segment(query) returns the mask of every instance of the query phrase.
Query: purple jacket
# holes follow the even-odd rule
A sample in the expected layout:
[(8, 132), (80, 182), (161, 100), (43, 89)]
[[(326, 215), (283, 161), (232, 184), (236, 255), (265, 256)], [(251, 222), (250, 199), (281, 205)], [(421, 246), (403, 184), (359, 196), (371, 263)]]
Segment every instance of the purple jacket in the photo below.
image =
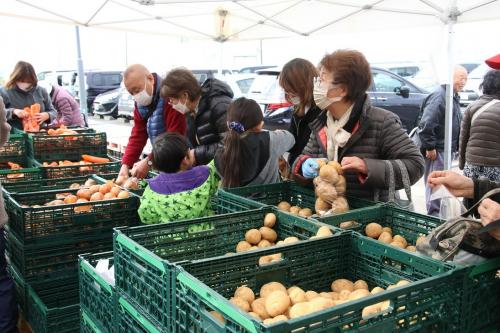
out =
[(59, 124), (63, 124), (67, 126), (84, 126), (84, 121), (83, 116), (80, 111), (79, 105), (73, 97), (64, 89), (57, 85), (53, 85), (53, 89), (51, 95), (52, 102), (58, 114), (57, 116), (57, 120)]

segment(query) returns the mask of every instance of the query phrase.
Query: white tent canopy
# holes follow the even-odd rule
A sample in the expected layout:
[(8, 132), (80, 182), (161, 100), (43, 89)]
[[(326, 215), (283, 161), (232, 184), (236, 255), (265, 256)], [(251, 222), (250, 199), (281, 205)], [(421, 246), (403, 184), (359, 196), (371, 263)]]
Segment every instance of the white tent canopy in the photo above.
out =
[[(447, 52), (448, 60), (446, 124), (445, 133), (445, 169), (451, 166), (451, 132), (452, 90), (449, 84), (452, 80), (453, 52), (453, 27), (455, 23), (495, 20), (500, 20), (500, 0), (300, 0), (230, 0), (224, 1), (202, 0), (49, 0), (42, 1), (31, 0), (1, 0), (0, 5), (0, 16), (6, 16), (73, 25), (77, 26), (77, 48), (79, 48), (78, 26), (105, 28), (109, 29), (214, 40), (220, 42), (302, 36), (328, 35), (357, 32), (431, 26), (448, 26)], [(78, 62), (80, 73), (84, 74), (79, 50)], [(79, 85), (83, 85), (83, 75), (79, 75), (81, 81)]]

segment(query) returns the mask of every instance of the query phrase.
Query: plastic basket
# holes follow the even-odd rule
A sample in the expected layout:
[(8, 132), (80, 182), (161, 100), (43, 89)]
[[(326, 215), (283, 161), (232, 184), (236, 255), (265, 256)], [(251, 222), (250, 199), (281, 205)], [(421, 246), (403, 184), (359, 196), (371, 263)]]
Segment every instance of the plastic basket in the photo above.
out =
[(88, 314), (83, 310), (81, 310), (80, 327), (80, 332), (83, 333), (104, 333), (104, 331), (95, 323), (93, 319), (92, 320), (89, 314)]
[(443, 221), (435, 217), (407, 211), (389, 204), (367, 208), (363, 210), (344, 213), (339, 215), (322, 218), (322, 222), (339, 228), (340, 223), (347, 221), (354, 221), (358, 223), (350, 229), (360, 233), (364, 235), (365, 226), (369, 223), (374, 222), (378, 223), (384, 227), (391, 227), (393, 235), (402, 235), (406, 240), (414, 245), (417, 238), (421, 235), (426, 235), (432, 230), (439, 226)]
[(491, 259), (482, 263), (469, 268), (466, 275), (463, 292), (461, 315), (460, 316), (461, 322), (460, 327), (462, 332), (493, 332), (500, 327), (500, 309), (499, 305), (500, 295), (500, 258)]
[[(173, 330), (171, 321), (175, 300), (175, 280), (173, 264), (192, 259), (197, 259), (221, 256), (234, 252), (238, 242), (244, 239), (245, 232), (250, 229), (263, 227), (263, 220), (265, 215), (270, 212), (274, 212), (278, 218), (274, 229), (280, 239), (291, 236), (304, 240), (316, 234), (319, 227), (324, 224), (300, 218), (281, 212), (274, 208), (268, 207), (262, 209), (158, 225), (118, 229), (115, 228), (114, 245), (116, 288), (141, 307), (142, 311), (148, 314), (157, 322), (169, 330)], [(204, 226), (206, 230), (200, 230), (199, 226)], [(334, 232), (341, 232), (338, 228)]]
[[(68, 242), (72, 241), (76, 242), (84, 240), (88, 237), (87, 233), (92, 234), (99, 232), (103, 237), (107, 235), (111, 238), (113, 228), (117, 226), (127, 226), (136, 225), (139, 220), (137, 212), (139, 202), (138, 197), (132, 194), (129, 198), (87, 202), (54, 206), (44, 206), (36, 208), (26, 207), (26, 205), (42, 205), (54, 199), (57, 193), (76, 193), (78, 189), (64, 189), (51, 191), (12, 194), (6, 198), (6, 208), (9, 215), (9, 229), (23, 244), (38, 245), (61, 241)], [(76, 212), (75, 207), (88, 207), (86, 211)]]
[(80, 303), (82, 310), (88, 314), (93, 320), (94, 326), (98, 327), (100, 331), (104, 333), (115, 332), (116, 318), (116, 295), (114, 286), (101, 277), (96, 271), (95, 267), (99, 259), (109, 259), (112, 266), (113, 262), (113, 252), (104, 252), (106, 253), (80, 255), (79, 262)]
[(12, 159), (23, 157), (25, 156), (32, 157), (31, 152), (27, 135), (23, 132), (19, 131), (14, 131), (9, 135), (9, 139), (0, 149), (0, 161), (4, 162), (9, 161)]
[(78, 134), (72, 135), (57, 135), (51, 136), (42, 132), (38, 134), (28, 134), (29, 139), (32, 141), (34, 155), (35, 159), (43, 161), (48, 160), (71, 160), (83, 154), (88, 154), (98, 156), (102, 156), (107, 154), (107, 144), (106, 133), (102, 132), (97, 133), (92, 130), (87, 129), (78, 131)]
[(125, 298), (121, 297), (118, 300), (117, 312), (118, 324), (117, 332), (124, 333), (154, 333), (167, 332), (160, 328), (152, 322), (138, 310), (128, 301)]
[[(2, 158), (0, 161), (0, 181), (2, 185), (7, 184), (39, 179), (43, 178), (42, 177), (42, 171), (36, 165), (34, 160), (26, 156), (17, 156), (19, 157), (14, 157), (3, 160)], [(22, 167), (21, 169), (13, 170), (8, 167), (7, 162), (13, 162), (18, 164)]]
[[(283, 259), (274, 265), (261, 267), (257, 264), (260, 254), (246, 253), (239, 257), (222, 257), (182, 263), (177, 279), (176, 315), (177, 332), (302, 332), (449, 332), (457, 330), (457, 319), (459, 307), (457, 299), (464, 277), (463, 271), (451, 265), (430, 259), (416, 256), (349, 232), (334, 236), (284, 247), (280, 249), (265, 249), (266, 255), (280, 251)], [(346, 278), (351, 280), (364, 279), (371, 289), (375, 286), (386, 287), (402, 279), (409, 280), (410, 284), (333, 307), (292, 320), (266, 325), (234, 307), (227, 299), (233, 295), (236, 288), (244, 284), (257, 292), (264, 283), (278, 281), (288, 286), (297, 285), (304, 290), (329, 291), (332, 281), (339, 278)], [(363, 319), (362, 312), (364, 307), (390, 299), (390, 308), (385, 314)], [(210, 309), (219, 312), (225, 319), (225, 325), (209, 314)]]
[[(35, 160), (35, 166), (39, 167), (42, 171), (43, 178), (49, 179), (75, 177), (94, 174), (104, 175), (109, 174), (113, 174), (119, 172), (121, 165), (119, 161), (109, 156), (96, 154), (96, 156), (109, 158), (111, 162), (106, 163), (79, 165), (63, 166), (52, 167), (48, 166), (43, 166), (43, 162), (58, 161), (62, 159), (55, 159), (52, 157), (48, 160)], [(67, 160), (73, 161), (77, 161), (81, 159), (81, 155)]]
[[(286, 201), (293, 205), (303, 208), (310, 208), (314, 213), (316, 197), (314, 191), (310, 188), (304, 187), (294, 182), (287, 181), (279, 183), (261, 185), (257, 185), (227, 189), (220, 189), (218, 195), (219, 198), (223, 198), (227, 196), (228, 193), (241, 197), (244, 204), (250, 201), (258, 203), (262, 206), (270, 205), (275, 206), (282, 201)], [(377, 205), (377, 203), (368, 200), (346, 196), (350, 209), (353, 210)], [(324, 219), (320, 217), (319, 220)]]

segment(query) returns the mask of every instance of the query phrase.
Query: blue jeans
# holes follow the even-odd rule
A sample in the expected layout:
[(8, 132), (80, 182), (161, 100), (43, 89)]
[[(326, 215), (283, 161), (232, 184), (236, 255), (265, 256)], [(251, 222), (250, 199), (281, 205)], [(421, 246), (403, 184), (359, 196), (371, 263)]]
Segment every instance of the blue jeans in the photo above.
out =
[(437, 156), (434, 161), (427, 158), (425, 158), (425, 179), (424, 177), (425, 185), (425, 194), (427, 213), (429, 215), (435, 216), (439, 216), (440, 210), (440, 206), (441, 200), (437, 200), (429, 201), (432, 193), (432, 189), (428, 186), (427, 181), (428, 175), (434, 171), (439, 171), (444, 169), (444, 151), (437, 151)]
[(5, 333), (17, 333), (17, 323), (18, 311), (14, 284), (7, 271), (7, 263), (5, 257), (5, 236), (3, 227), (0, 227), (0, 332)]

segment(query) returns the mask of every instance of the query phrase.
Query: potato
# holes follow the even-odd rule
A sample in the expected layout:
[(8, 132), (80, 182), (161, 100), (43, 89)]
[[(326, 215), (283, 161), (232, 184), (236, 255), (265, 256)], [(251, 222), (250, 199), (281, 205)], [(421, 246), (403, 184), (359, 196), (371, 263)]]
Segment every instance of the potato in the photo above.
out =
[(139, 189), (139, 183), (137, 178), (133, 177), (131, 177), (124, 182), (122, 186), (126, 189), (137, 190)]
[(414, 246), (408, 246), (407, 245), (406, 250), (412, 252), (416, 252), (416, 247)]
[(288, 292), (291, 302), (292, 305), (299, 303), (308, 301), (307, 297), (306, 299), (306, 294), (302, 289), (298, 287), (294, 287), (291, 291), (290, 288)]
[(280, 290), (275, 290), (270, 293), (265, 299), (265, 307), (267, 312), (272, 318), (284, 313), (290, 305), (290, 298), (286, 291)]
[(279, 290), (286, 292), (287, 291), (286, 289), (281, 283), (277, 282), (270, 282), (263, 285), (260, 290), (260, 297), (265, 298), (271, 293), (274, 291)]
[(351, 293), (351, 291), (347, 290), (343, 290), (339, 292), (339, 300), (346, 300), (344, 301), (348, 300), (349, 296)]
[(274, 324), (275, 323), (282, 321), (287, 321), (288, 319), (289, 318), (285, 315), (282, 314), (277, 316), (272, 319)]
[(285, 245), (284, 241), (282, 240), (281, 240), (277, 242), (276, 245), (276, 246)]
[(284, 243), (285, 244), (290, 244), (298, 242), (300, 240), (296, 237), (293, 236), (285, 238)]
[(128, 196), (130, 196), (128, 191), (120, 191), (118, 195), (117, 196), (118, 199), (125, 199), (130, 197)]
[(340, 175), (339, 175), (337, 183), (335, 184), (335, 188), (337, 192), (338, 195), (342, 195), (345, 194), (346, 190), (346, 180), (344, 176)]
[(338, 197), (337, 192), (335, 188), (333, 185), (323, 181), (320, 181), (318, 185), (316, 186), (315, 190), (316, 196), (322, 199), (323, 201), (328, 202), (332, 202)]
[(337, 214), (349, 211), (349, 206), (347, 200), (343, 197), (338, 197), (337, 199), (332, 202), (332, 211)]
[(374, 287), (371, 291), (370, 293), (373, 294), (375, 294), (385, 291), (383, 288), (376, 286), (378, 287)]
[(76, 183), (72, 183), (69, 188), (70, 189), (78, 189), (80, 188), (80, 184)]
[(336, 170), (339, 175), (342, 175), (344, 172), (340, 163), (334, 160), (333, 161), (329, 161), (328, 164), (329, 165), (334, 166)]
[(389, 232), (385, 231), (384, 231), (379, 235), (378, 240), (379, 241), (388, 244), (390, 244), (393, 240), (392, 236)]
[(280, 261), (282, 258), (281, 253), (275, 253), (277, 254), (269, 255), (271, 263), (272, 262)]
[(275, 242), (277, 238), (277, 233), (272, 229), (268, 227), (261, 227), (259, 230), (262, 236), (262, 238), (267, 240), (271, 242)]
[(309, 302), (312, 312), (315, 312), (323, 310), (334, 306), (335, 304), (333, 300), (329, 298), (318, 297), (313, 299)]
[(291, 206), (288, 202), (284, 201), (281, 202), (277, 205), (278, 209), (282, 210), (283, 211), (287, 211), (287, 212), (289, 211)]
[(392, 235), (392, 229), (389, 227), (383, 227), (382, 230), (382, 232), (386, 232), (390, 233), (391, 237)]
[(125, 181), (126, 181), (128, 177), (121, 175), (120, 175), (116, 178), (115, 183), (118, 185), (123, 185)]
[(365, 234), (369, 237), (376, 239), (379, 237), (382, 232), (382, 227), (380, 224), (373, 222), (368, 224), (367, 224), (365, 228)]
[(407, 248), (405, 247), (409, 245), (408, 244), (405, 238), (400, 235), (396, 235), (393, 237), (393, 241), (395, 242), (399, 242), (404, 245), (404, 248)]
[(268, 213), (265, 215), (264, 222), (264, 226), (271, 228), (274, 227), (275, 224), (277, 219), (275, 214), (273, 213)]
[(331, 287), (332, 291), (339, 292), (340, 292), (343, 290), (347, 290), (351, 293), (354, 289), (354, 283), (346, 279), (338, 279), (333, 281)]
[(259, 298), (252, 302), (251, 307), (252, 312), (256, 313), (262, 320), (269, 318), (270, 318), (270, 316), (267, 312), (265, 306), (265, 299), (263, 298)]
[(339, 227), (343, 229), (346, 229), (354, 227), (358, 224), (357, 223), (356, 221), (343, 221), (345, 222), (340, 223)]
[(273, 324), (274, 321), (273, 318), (268, 318), (264, 320), (263, 319), (263, 324), (265, 325), (269, 325)]
[(366, 289), (357, 289), (350, 293), (348, 299), (349, 300), (351, 301), (359, 299), (370, 295), (370, 292)]
[(260, 321), (262, 320), (258, 314), (254, 312), (249, 312), (248, 314), (256, 319)]
[(91, 185), (89, 188), (90, 192), (93, 194), (97, 192), (99, 192), (100, 186), (98, 185)]
[(320, 291), (319, 296), (324, 298), (333, 299), (331, 294), (329, 293), (331, 292), (321, 292)]
[(324, 201), (320, 198), (318, 197), (316, 200), (315, 205), (315, 209), (316, 213), (321, 214), (323, 214), (328, 211), (332, 208), (331, 204), (328, 203)]
[(84, 184), (84, 186), (89, 187), (93, 185), (95, 185), (98, 183), (93, 179), (89, 178), (89, 180), (88, 178)]
[(289, 315), (290, 319), (299, 318), (297, 317), (305, 316), (311, 313), (313, 311), (309, 302), (302, 302), (300, 303), (295, 304), (290, 308), (289, 313)]
[(427, 237), (422, 235), (418, 237), (416, 241), (416, 245), (418, 246), (421, 242), (425, 241), (426, 238)]
[(318, 167), (320, 170), (323, 166), (328, 164), (328, 161), (324, 159), (317, 159), (316, 161), (318, 165)]
[(406, 280), (401, 280), (397, 282), (396, 285), (397, 286), (401, 286), (409, 284), (410, 282)]
[(363, 308), (362, 313), (362, 318), (365, 319), (366, 319), (381, 311), (379, 303), (371, 305), (370, 305)]
[(331, 184), (335, 184), (338, 182), (339, 176), (337, 171), (335, 167), (331, 165), (326, 165), (322, 167), (321, 167), (319, 171), (319, 175), (321, 179)]
[(324, 237), (333, 235), (333, 233), (331, 229), (329, 227), (325, 226), (321, 226), (318, 230), (316, 234), (316, 236), (320, 237)]
[(388, 290), (393, 289), (397, 287), (397, 285), (390, 285), (385, 289)]
[(354, 286), (354, 290), (363, 289), (369, 290), (367, 283), (363, 280), (357, 280), (356, 282), (355, 280)]
[(248, 251), (251, 251), (259, 249), (257, 246), (253, 245), (253, 247), (252, 245)]
[(405, 249), (405, 245), (402, 243), (398, 241), (394, 241), (394, 239), (389, 245), (403, 249)]
[(215, 311), (210, 311), (210, 314), (218, 320), (223, 324), (225, 323), (225, 319), (223, 317), (219, 312)]
[(259, 230), (255, 229), (249, 229), (245, 234), (245, 240), (249, 243), (253, 245), (254, 245), (258, 244), (261, 240), (262, 236)]
[(242, 310), (246, 312), (248, 312), (250, 311), (250, 307), (249, 303), (245, 300), (241, 298), (237, 297), (232, 297), (230, 300), (230, 302)]
[(240, 286), (242, 287), (237, 288), (234, 294), (234, 297), (238, 297), (245, 300), (250, 304), (255, 300), (255, 296), (253, 290), (246, 286), (246, 285)]
[[(269, 240), (264, 239), (260, 241), (257, 245), (258, 248), (262, 248), (269, 247), (271, 246), (271, 242), (267, 241)], [(259, 231), (259, 236), (261, 235)]]
[(339, 300), (340, 296), (341, 295), (337, 292), (329, 292), (331, 299), (335, 300)]
[(268, 256), (262, 256), (260, 257), (258, 262), (260, 267), (261, 266), (268, 264), (269, 263), (270, 263), (272, 259), (271, 256), (267, 255)]
[(251, 247), (251, 244), (246, 241), (241, 241), (237, 244), (236, 251), (237, 253), (242, 252), (248, 251)]
[(294, 215), (298, 215), (299, 211), (300, 213), (301, 208), (297, 206), (294, 206), (290, 207), (290, 208), (289, 212)]
[(298, 214), (299, 216), (304, 217), (309, 217), (313, 215), (312, 210), (309, 208), (304, 208), (302, 209), (298, 212)]
[(307, 300), (308, 301), (309, 301), (315, 298), (320, 297), (318, 293), (314, 291), (309, 290), (305, 292), (305, 296)]

